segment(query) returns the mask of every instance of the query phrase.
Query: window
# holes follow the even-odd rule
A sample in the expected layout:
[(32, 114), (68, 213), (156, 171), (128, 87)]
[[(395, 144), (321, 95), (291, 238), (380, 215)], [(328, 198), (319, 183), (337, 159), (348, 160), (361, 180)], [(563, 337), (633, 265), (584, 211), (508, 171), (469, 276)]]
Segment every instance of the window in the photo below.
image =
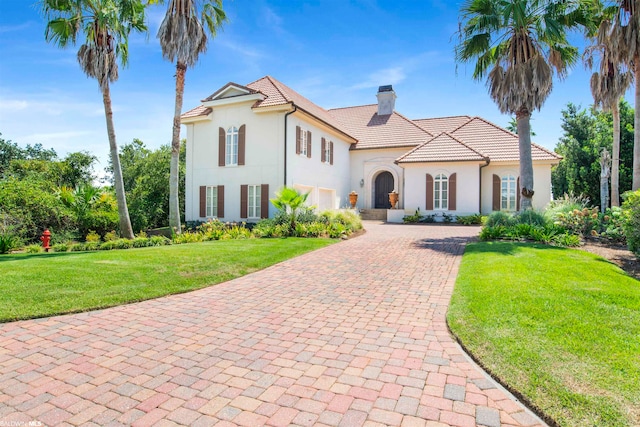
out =
[(321, 151), (322, 149), (321, 158), (321, 162), (333, 165), (333, 143), (332, 141), (328, 141), (327, 142), (325, 138), (321, 138)]
[(248, 185), (248, 218), (261, 218), (261, 185)]
[(512, 175), (507, 175), (502, 177), (501, 178), (501, 204), (500, 206), (501, 210), (510, 211), (515, 211), (517, 202), (517, 182), (516, 178)]
[(238, 129), (235, 127), (230, 127), (226, 133), (226, 150), (225, 165), (238, 165)]
[(306, 131), (302, 131), (300, 135), (300, 155), (306, 157), (308, 156), (308, 134)]
[(210, 218), (211, 217), (218, 217), (218, 187), (216, 186), (206, 186), (206, 217)]
[(435, 177), (434, 184), (434, 209), (439, 210), (448, 210), (448, 180), (447, 176), (443, 174), (440, 174)]

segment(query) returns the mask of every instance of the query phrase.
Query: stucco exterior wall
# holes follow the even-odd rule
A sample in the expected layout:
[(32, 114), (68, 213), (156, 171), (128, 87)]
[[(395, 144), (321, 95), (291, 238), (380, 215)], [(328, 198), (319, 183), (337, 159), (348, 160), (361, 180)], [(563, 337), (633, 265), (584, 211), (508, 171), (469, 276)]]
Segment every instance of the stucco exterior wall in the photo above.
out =
[[(349, 149), (351, 145), (346, 139), (322, 124), (310, 120), (302, 114), (294, 113), (287, 118), (287, 156), (288, 160), (287, 177), (287, 185), (310, 193), (307, 202), (308, 206), (315, 205), (319, 211), (346, 207), (348, 202), (350, 167)], [(311, 158), (296, 153), (296, 126), (300, 126), (303, 131), (311, 131), (312, 137)], [(334, 149), (333, 164), (322, 162), (321, 140), (324, 136), (327, 143), (333, 142)]]
[[(504, 163), (494, 162), (482, 170), (482, 214), (488, 214), (492, 212), (493, 189), (493, 175), (503, 176), (509, 174), (519, 178), (519, 164), (515, 162)], [(534, 210), (543, 210), (550, 201), (552, 196), (551, 187), (551, 162), (538, 162), (534, 161), (533, 165), (534, 179), (534, 195), (532, 201)]]
[[(409, 146), (408, 148), (390, 149), (351, 150), (350, 154), (350, 165), (351, 175), (349, 192), (353, 190), (358, 193), (357, 209), (369, 209), (374, 207), (375, 189), (375, 179), (382, 172), (387, 171), (391, 173), (394, 178), (394, 188), (399, 194), (398, 208), (401, 209), (405, 207), (405, 199), (403, 191), (405, 178), (404, 173), (404, 169), (394, 163), (396, 159), (411, 149)], [(361, 187), (361, 180), (365, 182)]]
[[(405, 173), (405, 203), (404, 208), (408, 211), (413, 212), (419, 207), (422, 212), (429, 214), (444, 212), (453, 215), (470, 215), (479, 212), (479, 169), (480, 163), (474, 162), (444, 162), (440, 163), (429, 163), (403, 164)], [(435, 177), (441, 173), (448, 177), (456, 172), (456, 210), (426, 210), (426, 173)]]
[[(205, 220), (199, 216), (199, 187), (205, 185), (210, 186), (225, 185), (225, 202), (224, 217), (219, 219), (226, 221), (240, 221), (240, 185), (269, 184), (270, 198), (283, 182), (283, 153), (284, 124), (283, 113), (257, 114), (250, 109), (253, 102), (243, 102), (241, 103), (217, 106), (212, 113), (212, 120), (207, 120), (187, 125), (187, 141), (185, 215), (187, 221)], [(226, 129), (232, 126), (239, 128), (243, 123), (246, 127), (246, 153), (244, 166), (218, 166), (218, 155), (219, 127)], [(272, 217), (276, 210), (271, 204), (268, 212)]]

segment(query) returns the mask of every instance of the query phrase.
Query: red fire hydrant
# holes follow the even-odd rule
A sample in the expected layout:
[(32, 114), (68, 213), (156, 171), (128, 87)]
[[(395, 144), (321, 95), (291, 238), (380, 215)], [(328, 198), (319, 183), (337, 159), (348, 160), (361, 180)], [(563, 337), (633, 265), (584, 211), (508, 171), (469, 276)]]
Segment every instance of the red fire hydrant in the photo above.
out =
[(49, 230), (45, 229), (42, 236), (40, 238), (41, 241), (45, 252), (48, 252), (50, 248), (50, 244), (51, 234)]

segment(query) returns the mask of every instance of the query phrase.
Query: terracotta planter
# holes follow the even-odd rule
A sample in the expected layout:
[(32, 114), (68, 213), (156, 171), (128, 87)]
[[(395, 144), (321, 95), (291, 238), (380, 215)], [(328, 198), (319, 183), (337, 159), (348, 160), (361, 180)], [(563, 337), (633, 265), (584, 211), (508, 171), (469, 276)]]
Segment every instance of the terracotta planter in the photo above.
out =
[(355, 209), (357, 203), (358, 195), (355, 191), (352, 191), (349, 195), (349, 200), (352, 209)]
[(389, 194), (389, 200), (391, 207), (391, 209), (396, 209), (396, 205), (398, 201), (398, 193), (394, 191), (390, 193)]

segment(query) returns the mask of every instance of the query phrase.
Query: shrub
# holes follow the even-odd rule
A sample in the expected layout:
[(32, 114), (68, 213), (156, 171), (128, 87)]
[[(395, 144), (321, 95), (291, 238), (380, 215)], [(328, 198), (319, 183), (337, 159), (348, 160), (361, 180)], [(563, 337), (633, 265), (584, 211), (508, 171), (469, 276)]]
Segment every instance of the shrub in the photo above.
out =
[(0, 235), (0, 254), (5, 254), (9, 253), (12, 249), (16, 248), (18, 241), (17, 237), (12, 234), (6, 233)]
[(434, 214), (427, 214), (429, 215), (425, 215), (424, 217), (420, 219), (420, 223), (435, 223), (435, 219), (436, 215)]
[(594, 208), (590, 209), (585, 207), (581, 210), (576, 209), (572, 211), (564, 213), (558, 213), (555, 223), (569, 232), (569, 233), (581, 236), (587, 236), (592, 235), (592, 232), (597, 228), (599, 221), (598, 209)]
[(33, 244), (25, 247), (26, 254), (27, 253), (39, 253), (43, 252), (43, 248), (41, 245), (37, 244)]
[(545, 210), (545, 216), (551, 221), (556, 221), (559, 214), (566, 214), (575, 210), (581, 211), (585, 208), (589, 208), (589, 198), (584, 196), (576, 196), (572, 194), (564, 194), (562, 198), (551, 201)]
[[(204, 241), (204, 235), (199, 232), (192, 232), (186, 231), (182, 233), (174, 235), (173, 240), (172, 238), (173, 243), (177, 244), (192, 243), (200, 242)], [(165, 237), (163, 236), (152, 236), (155, 237)]]
[(99, 249), (102, 250), (111, 250), (116, 249), (116, 244), (115, 240), (108, 240), (99, 245)]
[(486, 224), (482, 229), (479, 235), (480, 240), (485, 241), (492, 240), (504, 237), (505, 232), (507, 227), (500, 225), (491, 226)]
[(132, 247), (133, 247), (133, 241), (129, 239), (125, 239), (123, 238), (114, 241), (115, 247), (115, 249), (128, 249)]
[(490, 214), (486, 221), (485, 225), (489, 227), (502, 226), (509, 226), (514, 223), (512, 215), (506, 212), (501, 211), (497, 211)]
[(71, 252), (77, 252), (86, 251), (86, 244), (80, 243), (74, 243), (76, 244), (72, 244), (69, 249), (70, 249)]
[(85, 241), (88, 242), (98, 242), (100, 241), (100, 237), (99, 234), (94, 231), (90, 230), (86, 236)]
[(625, 200), (622, 207), (626, 219), (623, 226), (629, 250), (637, 254), (640, 253), (640, 190), (636, 190), (635, 192), (628, 192), (623, 195)]
[(261, 238), (266, 238), (277, 237), (273, 234), (275, 234), (276, 225), (274, 219), (265, 219), (260, 221), (254, 226), (252, 230), (252, 234), (256, 237)]
[(139, 235), (139, 236), (132, 240), (132, 245), (134, 248), (138, 248), (147, 247), (151, 245), (151, 242), (149, 238), (143, 237)]
[(513, 218), (516, 223), (522, 224), (526, 224), (539, 226), (543, 226), (547, 224), (547, 220), (543, 214), (532, 209), (528, 209), (518, 213)]
[(165, 236), (155, 235), (157, 236), (152, 236), (150, 239), (151, 246), (158, 246), (171, 245), (172, 241), (168, 238)]
[(65, 243), (57, 243), (59, 244), (54, 244), (52, 247), (53, 252), (67, 252), (69, 249), (69, 245)]
[(421, 222), (422, 216), (420, 212), (420, 208), (418, 207), (413, 215), (408, 215), (403, 217), (403, 222), (406, 223), (416, 223)]
[(482, 224), (482, 215), (480, 214), (471, 214), (473, 215), (463, 216), (457, 216), (456, 218), (456, 222), (462, 225), (477, 225)]
[(99, 242), (89, 242), (85, 243), (85, 250), (88, 251), (96, 251), (101, 249), (101, 243)]
[(553, 237), (553, 243), (554, 243), (560, 246), (571, 247), (576, 247), (580, 245), (580, 237), (574, 234), (566, 233), (562, 233), (564, 234), (559, 234)]
[(246, 239), (251, 237), (251, 231), (244, 226), (244, 224), (239, 225), (234, 225), (228, 228), (222, 236), (221, 238), (226, 240), (229, 239)]
[(105, 232), (104, 239), (105, 242), (114, 241), (118, 239), (118, 237), (115, 231), (111, 231), (106, 233)]

